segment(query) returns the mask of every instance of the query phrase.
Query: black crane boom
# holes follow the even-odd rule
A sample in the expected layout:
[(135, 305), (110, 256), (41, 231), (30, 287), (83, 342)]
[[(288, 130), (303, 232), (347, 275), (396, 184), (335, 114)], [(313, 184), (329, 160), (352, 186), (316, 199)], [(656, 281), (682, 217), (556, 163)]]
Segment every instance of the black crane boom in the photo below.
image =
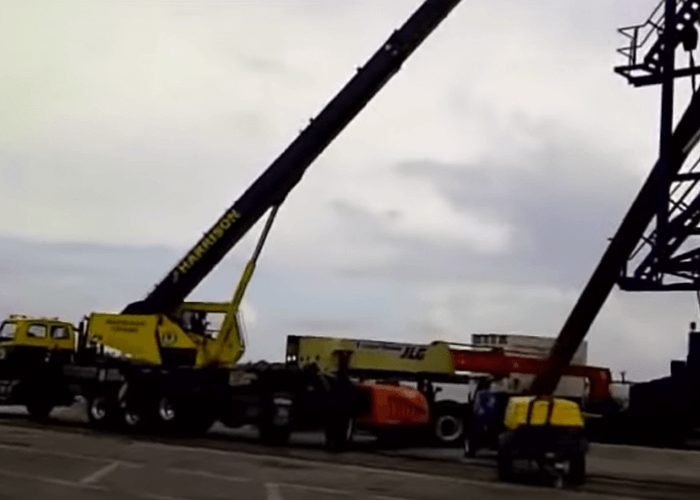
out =
[(299, 181), (308, 167), (400, 68), (402, 64), (461, 0), (426, 0), (399, 29), (395, 31), (370, 59), (350, 80), (284, 151), (253, 183), (216, 222), (153, 290), (144, 300), (130, 304), (123, 313), (140, 314), (166, 313), (175, 309), (208, 274), (271, 206), (280, 204)]

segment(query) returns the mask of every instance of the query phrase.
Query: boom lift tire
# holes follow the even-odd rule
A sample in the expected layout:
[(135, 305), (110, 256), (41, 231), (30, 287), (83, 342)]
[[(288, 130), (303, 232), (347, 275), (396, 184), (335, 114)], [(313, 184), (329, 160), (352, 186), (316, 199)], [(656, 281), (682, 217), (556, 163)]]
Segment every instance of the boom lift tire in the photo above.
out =
[(331, 452), (340, 452), (345, 451), (352, 440), (355, 424), (355, 412), (361, 403), (363, 392), (358, 392), (358, 388), (346, 377), (341, 375), (333, 380), (327, 388), (324, 412), (325, 416), (324, 429), (325, 448)]
[(354, 432), (355, 423), (353, 418), (348, 415), (337, 415), (329, 420), (326, 425), (324, 434), (325, 442), (325, 446), (328, 451), (335, 452), (341, 452), (346, 450), (351, 442)]
[(464, 413), (462, 405), (453, 401), (439, 401), (434, 405), (433, 432), (433, 438), (437, 445), (453, 447), (458, 446), (463, 441), (465, 429), (463, 412)]

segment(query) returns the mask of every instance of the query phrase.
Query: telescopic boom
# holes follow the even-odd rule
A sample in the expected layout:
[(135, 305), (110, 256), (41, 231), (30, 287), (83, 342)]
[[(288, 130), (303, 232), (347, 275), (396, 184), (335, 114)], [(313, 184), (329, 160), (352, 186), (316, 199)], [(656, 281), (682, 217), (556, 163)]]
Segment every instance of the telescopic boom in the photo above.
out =
[(141, 301), (130, 304), (123, 312), (133, 314), (155, 314), (172, 312), (209, 273), (260, 218), (268, 209), (281, 203), (300, 180), (308, 167), (400, 68), (402, 64), (461, 0), (426, 0), (413, 14), (379, 49), (287, 148), (253, 183), (215, 223), (154, 289), (146, 298)]

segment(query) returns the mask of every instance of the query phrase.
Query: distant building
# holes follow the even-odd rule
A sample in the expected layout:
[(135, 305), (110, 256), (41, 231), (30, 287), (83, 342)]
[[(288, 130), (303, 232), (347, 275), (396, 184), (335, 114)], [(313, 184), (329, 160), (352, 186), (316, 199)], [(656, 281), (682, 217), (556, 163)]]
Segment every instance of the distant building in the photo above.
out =
[[(513, 334), (489, 334), (472, 334), (472, 344), (478, 347), (499, 348), (510, 354), (543, 358), (547, 358), (556, 338), (549, 337)], [(574, 398), (583, 398), (586, 391), (586, 382), (584, 378), (563, 376), (555, 391), (555, 395)], [(493, 383), (494, 388), (501, 389), (511, 392), (519, 392), (528, 388), (534, 379), (534, 375), (514, 373), (510, 376)], [(572, 359), (572, 364), (583, 365), (587, 364), (587, 344), (584, 340)]]

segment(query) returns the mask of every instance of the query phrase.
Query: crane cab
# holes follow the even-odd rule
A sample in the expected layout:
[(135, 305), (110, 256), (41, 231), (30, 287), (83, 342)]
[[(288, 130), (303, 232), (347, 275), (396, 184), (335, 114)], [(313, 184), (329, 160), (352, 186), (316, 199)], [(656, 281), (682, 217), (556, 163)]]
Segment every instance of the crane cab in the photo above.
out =
[(95, 313), (90, 315), (87, 328), (88, 341), (102, 350), (104, 354), (148, 365), (171, 367), (192, 367), (233, 366), (243, 354), (244, 346), (240, 323), (240, 314), (236, 305), (232, 302), (184, 302), (173, 315), (158, 314), (150, 315)]

